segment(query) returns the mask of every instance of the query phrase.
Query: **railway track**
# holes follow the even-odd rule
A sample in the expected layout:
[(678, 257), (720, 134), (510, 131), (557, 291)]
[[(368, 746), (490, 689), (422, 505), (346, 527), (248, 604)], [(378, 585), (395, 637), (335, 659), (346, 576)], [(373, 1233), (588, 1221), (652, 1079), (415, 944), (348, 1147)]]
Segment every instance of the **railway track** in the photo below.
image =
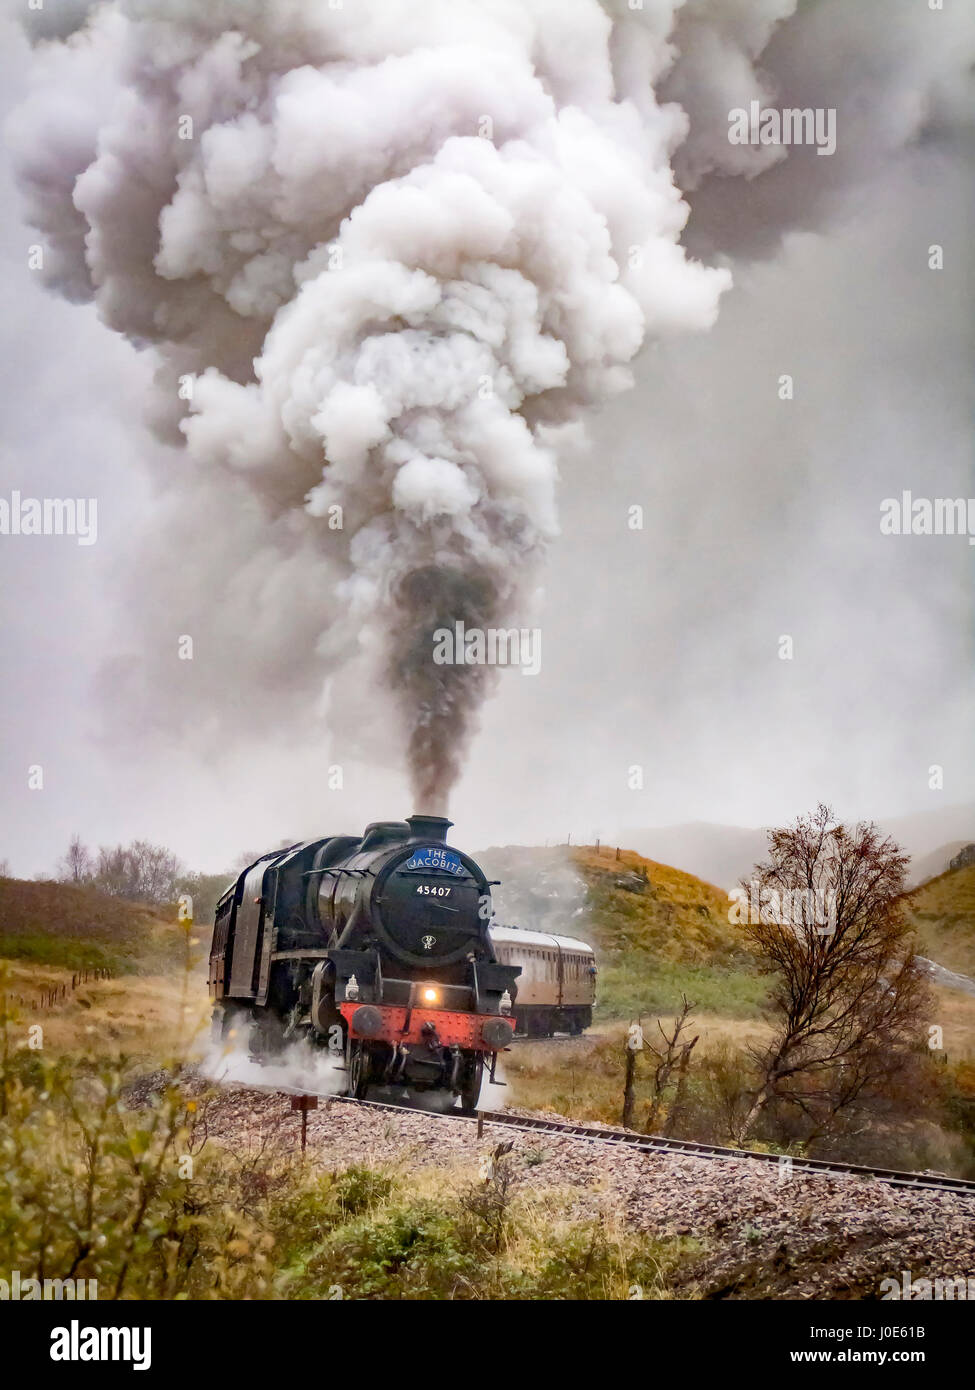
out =
[[(644, 1152), (680, 1154), (728, 1162), (752, 1161), (778, 1166), (784, 1159), (779, 1155), (660, 1136), (643, 1135), (628, 1131), (493, 1111), (433, 1111), (391, 1102), (355, 1099), (347, 1096), (332, 1096), (332, 1102), (353, 1105), (368, 1109), (420, 1114), (431, 1117), (465, 1121), (482, 1127), (487, 1125), (570, 1138)], [(823, 1176), (849, 1176), (872, 1179), (893, 1186), (927, 1190), (949, 1191), (975, 1198), (975, 1181), (938, 1175), (832, 1161), (792, 1157), (791, 1172)]]
[(604, 1035), (587, 1032), (583, 1034), (572, 1034), (562, 1033), (543, 1036), (534, 1036), (527, 1034), (515, 1034), (509, 1046), (524, 1044), (528, 1045), (569, 1044), (583, 1042), (598, 1042), (606, 1040)]

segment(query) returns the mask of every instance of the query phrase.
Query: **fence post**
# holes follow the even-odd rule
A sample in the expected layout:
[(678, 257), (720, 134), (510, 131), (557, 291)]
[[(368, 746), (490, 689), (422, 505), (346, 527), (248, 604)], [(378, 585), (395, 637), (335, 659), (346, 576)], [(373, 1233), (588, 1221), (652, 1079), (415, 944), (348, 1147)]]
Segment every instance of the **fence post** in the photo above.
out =
[(622, 1118), (622, 1124), (624, 1128), (631, 1128), (634, 1100), (634, 1086), (636, 1063), (636, 1052), (628, 1047), (626, 1051), (626, 1058)]

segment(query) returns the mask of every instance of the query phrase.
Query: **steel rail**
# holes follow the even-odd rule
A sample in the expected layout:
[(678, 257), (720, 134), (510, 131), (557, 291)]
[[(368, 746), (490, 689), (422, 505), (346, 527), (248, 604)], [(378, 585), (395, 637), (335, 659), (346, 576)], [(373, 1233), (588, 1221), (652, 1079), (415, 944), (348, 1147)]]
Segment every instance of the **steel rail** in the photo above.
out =
[(754, 1161), (778, 1166), (788, 1160), (792, 1171), (821, 1176), (850, 1176), (879, 1181), (889, 1185), (914, 1189), (948, 1191), (975, 1198), (975, 1181), (941, 1175), (768, 1153), (655, 1135), (645, 1135), (626, 1130), (600, 1127), (496, 1111), (426, 1110), (416, 1106), (344, 1096), (332, 1096), (329, 1100), (371, 1109), (466, 1121), (483, 1125), (491, 1125), (615, 1146), (648, 1153), (670, 1153), (722, 1161)]

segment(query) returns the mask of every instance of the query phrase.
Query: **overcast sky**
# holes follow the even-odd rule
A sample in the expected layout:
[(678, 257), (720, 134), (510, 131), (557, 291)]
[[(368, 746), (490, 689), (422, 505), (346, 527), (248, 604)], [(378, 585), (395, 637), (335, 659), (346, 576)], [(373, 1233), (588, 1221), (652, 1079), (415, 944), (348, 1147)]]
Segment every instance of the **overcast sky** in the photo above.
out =
[[(972, 547), (964, 537), (882, 536), (880, 502), (905, 490), (926, 497), (972, 497), (974, 188), (971, 126), (913, 143), (840, 192), (826, 217), (751, 259), (730, 255), (735, 281), (712, 331), (644, 350), (633, 390), (600, 413), (588, 454), (562, 465), (561, 529), (540, 578), (541, 673), (503, 672), (450, 807), (457, 842), (470, 845), (616, 834), (620, 827), (702, 820), (748, 825), (782, 822), (826, 799), (843, 815), (893, 817), (975, 799)], [(0, 537), (0, 603), (3, 651), (0, 854), (23, 876), (51, 867), (74, 831), (96, 844), (143, 837), (167, 844), (191, 865), (219, 870), (244, 849), (307, 835), (356, 831), (367, 821), (410, 813), (405, 772), (380, 748), (373, 764), (352, 760), (313, 709), (251, 716), (233, 664), (190, 718), (207, 731), (206, 747), (125, 704), (133, 666), (147, 659), (139, 644), (140, 587), (176, 582), (188, 559), (177, 512), (155, 492), (169, 465), (140, 422), (153, 363), (98, 323), (94, 309), (48, 295), (26, 263), (34, 235), (19, 222), (9, 167), (2, 168), (3, 394), (0, 496), (97, 497), (98, 543), (87, 548), (66, 537)], [(27, 52), (11, 32), (0, 70), (7, 107), (19, 101)], [(186, 621), (175, 604), (168, 627), (173, 650)], [(344, 764), (344, 790), (328, 789), (327, 768)], [(944, 245), (944, 270), (928, 269), (930, 244)], [(795, 400), (778, 399), (779, 377), (794, 377)], [(28, 767), (43, 766), (43, 789), (28, 789)], [(631, 505), (645, 509), (642, 531), (627, 527)], [(944, 788), (931, 789), (930, 766), (944, 767)], [(643, 789), (627, 786), (632, 765), (643, 767)], [(791, 661), (779, 658), (784, 636), (795, 644)], [(188, 676), (174, 658), (169, 680)]]

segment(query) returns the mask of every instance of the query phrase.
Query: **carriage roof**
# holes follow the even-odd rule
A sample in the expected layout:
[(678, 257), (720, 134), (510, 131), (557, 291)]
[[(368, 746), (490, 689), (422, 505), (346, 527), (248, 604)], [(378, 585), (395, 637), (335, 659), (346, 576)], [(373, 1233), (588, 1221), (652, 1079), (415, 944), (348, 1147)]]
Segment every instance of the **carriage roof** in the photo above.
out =
[(495, 944), (522, 946), (532, 946), (542, 949), (552, 949), (554, 945), (564, 952), (573, 952), (590, 956), (594, 955), (593, 949), (589, 944), (578, 939), (508, 926), (492, 927), (490, 929), (490, 937)]

